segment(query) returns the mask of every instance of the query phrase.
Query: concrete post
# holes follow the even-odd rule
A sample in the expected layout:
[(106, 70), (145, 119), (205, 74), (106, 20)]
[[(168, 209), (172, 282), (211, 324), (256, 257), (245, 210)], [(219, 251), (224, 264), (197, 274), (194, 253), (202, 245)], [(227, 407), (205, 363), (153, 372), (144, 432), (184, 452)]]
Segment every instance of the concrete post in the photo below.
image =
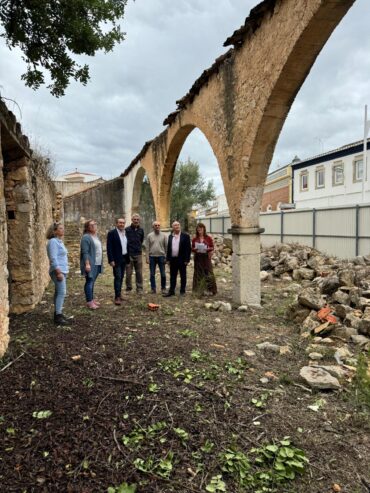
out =
[(260, 234), (265, 230), (257, 227), (251, 228), (232, 227), (227, 233), (232, 234), (233, 252), (232, 264), (233, 280), (233, 301), (239, 304), (246, 304), (252, 306), (260, 306), (261, 297), (260, 292)]

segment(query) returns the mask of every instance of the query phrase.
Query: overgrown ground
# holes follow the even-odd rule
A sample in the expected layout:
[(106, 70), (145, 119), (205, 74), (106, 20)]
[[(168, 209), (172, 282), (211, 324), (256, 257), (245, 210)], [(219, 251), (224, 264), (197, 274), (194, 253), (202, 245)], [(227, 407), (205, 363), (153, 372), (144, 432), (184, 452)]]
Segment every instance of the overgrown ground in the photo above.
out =
[[(101, 310), (91, 312), (84, 308), (81, 277), (71, 275), (66, 311), (76, 317), (70, 327), (57, 328), (52, 324), (51, 285), (38, 309), (29, 314), (13, 318), (11, 324), (11, 345), (6, 356), (0, 363), (0, 492), (72, 492), (87, 493), (107, 491), (125, 493), (136, 492), (268, 492), (323, 493), (334, 491), (357, 493), (369, 491), (370, 425), (366, 409), (358, 403), (354, 387), (346, 383), (342, 392), (314, 393), (300, 381), (299, 369), (307, 363), (306, 347), (309, 342), (301, 338), (297, 327), (284, 319), (283, 313), (290, 300), (281, 282), (264, 286), (262, 310), (222, 313), (205, 310), (204, 301), (190, 296), (164, 299), (158, 295), (129, 293), (122, 307), (112, 305), (111, 273), (106, 273), (97, 280), (97, 294), (102, 303)], [(220, 294), (215, 298), (229, 301), (231, 297), (231, 279), (218, 272)], [(281, 354), (260, 352), (255, 346), (264, 340), (288, 347)], [(158, 312), (149, 312), (147, 302), (161, 303)], [(247, 357), (243, 350), (253, 350), (257, 355)], [(333, 364), (329, 348), (326, 362)]]

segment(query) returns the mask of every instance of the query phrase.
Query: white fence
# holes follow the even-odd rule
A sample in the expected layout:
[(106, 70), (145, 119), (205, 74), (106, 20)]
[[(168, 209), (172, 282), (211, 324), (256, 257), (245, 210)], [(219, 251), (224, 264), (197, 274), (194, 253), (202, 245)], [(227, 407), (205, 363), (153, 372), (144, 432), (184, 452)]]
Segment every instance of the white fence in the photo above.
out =
[[(261, 236), (261, 241), (264, 246), (270, 246), (276, 243), (298, 243), (310, 246), (328, 254), (344, 258), (350, 258), (360, 255), (370, 255), (370, 205), (358, 205), (336, 208), (300, 209), (292, 211), (284, 211), (260, 214), (260, 227), (266, 230)], [(226, 234), (231, 226), (230, 217), (204, 217), (197, 220), (203, 222), (210, 233), (217, 234)]]

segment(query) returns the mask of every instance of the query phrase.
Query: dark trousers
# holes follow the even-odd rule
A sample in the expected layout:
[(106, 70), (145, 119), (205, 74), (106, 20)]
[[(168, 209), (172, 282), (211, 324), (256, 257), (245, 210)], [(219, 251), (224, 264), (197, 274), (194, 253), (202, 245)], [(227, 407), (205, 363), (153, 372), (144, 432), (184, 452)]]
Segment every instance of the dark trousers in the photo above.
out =
[(181, 260), (181, 261), (177, 258), (172, 258), (170, 261), (170, 287), (169, 292), (173, 294), (175, 291), (178, 272), (180, 275), (180, 293), (185, 293), (187, 278), (187, 273), (186, 266), (185, 262)]
[(135, 256), (130, 256), (130, 262), (127, 263), (126, 272), (126, 287), (128, 290), (132, 290), (132, 277), (133, 269), (135, 269), (136, 284), (136, 288), (137, 292), (141, 292), (143, 289), (142, 265), (142, 254)]
[(155, 279), (156, 265), (160, 266), (159, 267), (161, 280), (161, 288), (163, 291), (166, 287), (165, 263), (165, 257), (163, 256), (153, 257), (155, 256), (149, 256), (150, 278), (151, 289), (154, 290), (156, 289), (156, 283)]
[(128, 259), (126, 256), (122, 255), (121, 259), (119, 262), (115, 262), (115, 266), (113, 268), (114, 281), (114, 285), (115, 297), (117, 298), (121, 296), (121, 291), (127, 263)]

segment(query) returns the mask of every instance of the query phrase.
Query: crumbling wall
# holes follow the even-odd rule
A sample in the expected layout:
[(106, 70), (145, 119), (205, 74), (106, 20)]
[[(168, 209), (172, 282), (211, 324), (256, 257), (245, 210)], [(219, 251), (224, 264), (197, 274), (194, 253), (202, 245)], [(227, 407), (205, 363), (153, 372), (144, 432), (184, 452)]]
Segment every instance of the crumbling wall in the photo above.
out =
[(7, 236), (7, 231), (6, 210), (4, 189), (3, 172), (3, 160), (1, 144), (1, 126), (0, 129), (0, 247), (0, 324), (0, 357), (2, 357), (6, 350), (9, 341), (8, 328), (9, 323), (8, 314), (9, 310), (8, 293), (8, 274), (7, 263), (8, 259)]
[(53, 220), (53, 208), (55, 200), (55, 190), (46, 172), (45, 165), (42, 160), (23, 158), (7, 163), (4, 169), (6, 205), (7, 209), (9, 289), (10, 309), (11, 313), (21, 313), (31, 310), (40, 301), (44, 290), (49, 281), (48, 270), (48, 261), (46, 251), (46, 230)]
[(98, 222), (98, 232), (103, 235), (114, 226), (116, 217), (124, 215), (124, 181), (121, 177), (108, 181), (98, 186), (77, 194), (71, 196), (64, 199), (64, 223), (73, 223), (79, 225), (86, 220), (93, 219)]

